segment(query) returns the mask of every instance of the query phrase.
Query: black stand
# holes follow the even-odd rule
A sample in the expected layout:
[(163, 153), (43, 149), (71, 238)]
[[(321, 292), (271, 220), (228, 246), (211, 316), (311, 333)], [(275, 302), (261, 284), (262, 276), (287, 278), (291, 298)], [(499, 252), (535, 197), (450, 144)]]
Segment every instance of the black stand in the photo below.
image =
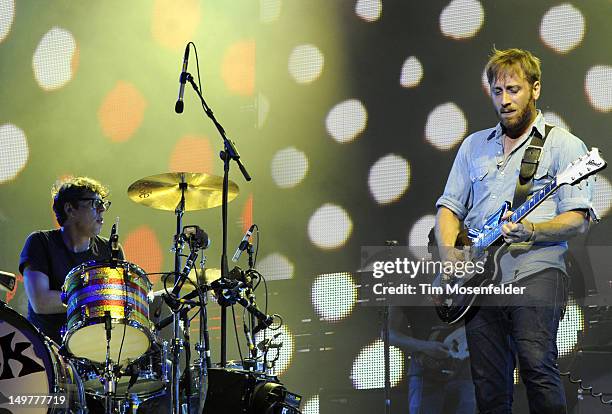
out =
[[(207, 104), (195, 82), (191, 74), (185, 73), (186, 80), (190, 83), (200, 99), (203, 108), (206, 114), (212, 121), (216, 127), (224, 143), (224, 150), (220, 152), (220, 157), (223, 161), (224, 165), (223, 188), (222, 193), (222, 233), (223, 241), (222, 246), (221, 269), (221, 280), (225, 282), (229, 273), (227, 255), (227, 239), (228, 187), (229, 179), (230, 161), (233, 160), (237, 163), (246, 181), (250, 181), (251, 178), (246, 169), (240, 160), (240, 156), (234, 143), (226, 137), (225, 131), (221, 125), (216, 119), (213, 112)], [(222, 305), (221, 312), (221, 367), (226, 367), (227, 363), (227, 307)]]

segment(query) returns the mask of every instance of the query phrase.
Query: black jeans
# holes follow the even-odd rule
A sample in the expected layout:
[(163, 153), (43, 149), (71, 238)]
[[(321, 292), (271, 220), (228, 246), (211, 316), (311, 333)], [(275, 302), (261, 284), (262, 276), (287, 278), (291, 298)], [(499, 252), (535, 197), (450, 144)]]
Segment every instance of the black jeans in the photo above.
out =
[(565, 395), (556, 362), (558, 355), (556, 343), (558, 325), (566, 304), (568, 289), (566, 277), (562, 272), (556, 269), (547, 269), (513, 285), (526, 287), (524, 294), (505, 298), (500, 295), (485, 297), (474, 311), (466, 320), (466, 331), (471, 361), (472, 376), (476, 391), (476, 396), (479, 412), (483, 414), (507, 414), (512, 412), (513, 390), (513, 374), (517, 357), (522, 380), (527, 389), (527, 395), (531, 414), (566, 414)]

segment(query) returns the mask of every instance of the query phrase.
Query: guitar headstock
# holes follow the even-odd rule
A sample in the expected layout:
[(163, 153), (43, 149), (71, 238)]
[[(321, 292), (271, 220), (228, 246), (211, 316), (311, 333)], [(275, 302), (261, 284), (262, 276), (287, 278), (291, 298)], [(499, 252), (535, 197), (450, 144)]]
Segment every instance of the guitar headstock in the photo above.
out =
[(603, 170), (607, 165), (606, 161), (601, 156), (598, 148), (593, 147), (589, 152), (570, 163), (570, 164), (564, 171), (557, 175), (557, 185), (568, 184), (572, 185), (599, 171)]

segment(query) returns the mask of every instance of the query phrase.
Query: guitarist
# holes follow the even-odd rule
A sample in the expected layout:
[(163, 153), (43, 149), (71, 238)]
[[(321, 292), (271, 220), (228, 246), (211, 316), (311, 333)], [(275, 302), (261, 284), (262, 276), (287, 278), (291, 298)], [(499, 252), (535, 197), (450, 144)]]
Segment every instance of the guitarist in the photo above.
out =
[[(501, 282), (526, 287), (524, 295), (507, 297), (491, 295), (482, 298), (466, 317), (466, 331), (470, 354), (471, 368), (479, 413), (511, 413), (513, 394), (513, 373), (517, 359), (522, 380), (526, 386), (530, 412), (541, 414), (566, 413), (565, 395), (557, 366), (556, 334), (567, 298), (568, 282), (563, 258), (569, 238), (587, 231), (590, 219), (598, 219), (592, 209), (592, 182), (586, 181), (573, 186), (565, 185), (534, 210), (527, 219), (517, 223), (509, 222), (502, 227), (503, 241), (510, 246), (500, 259)], [(541, 92), (541, 77), (540, 60), (528, 51), (518, 49), (494, 50), (485, 68), (493, 104), (499, 123), (494, 127), (474, 133), (464, 140), (457, 154), (442, 196), (437, 200), (436, 237), (443, 261), (461, 261), (463, 256), (454, 246), (462, 226), (479, 229), (503, 202), (513, 200), (520, 182), (527, 197), (540, 189), (572, 161), (588, 151), (581, 140), (560, 127), (546, 128), (543, 115), (535, 107)], [(535, 135), (543, 145), (525, 154), (527, 148), (533, 145)]]
[[(390, 307), (391, 315), (390, 342), (410, 353), (410, 364), (407, 376), (408, 386), (409, 414), (475, 414), (476, 404), (473, 385), (469, 365), (469, 358), (465, 343), (465, 333), (462, 326), (445, 326), (446, 329), (432, 328), (440, 322), (431, 306), (421, 306), (403, 307), (396, 306)], [(452, 332), (457, 332), (454, 339), (449, 341), (450, 335), (445, 338), (445, 334)], [(410, 326), (410, 330), (406, 331), (406, 326)]]

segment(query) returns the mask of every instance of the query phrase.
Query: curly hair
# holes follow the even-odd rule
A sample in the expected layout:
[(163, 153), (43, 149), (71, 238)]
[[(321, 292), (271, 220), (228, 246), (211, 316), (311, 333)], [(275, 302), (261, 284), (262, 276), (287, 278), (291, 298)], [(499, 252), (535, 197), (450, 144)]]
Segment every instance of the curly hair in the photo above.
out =
[(541, 81), (541, 66), (540, 59), (535, 56), (530, 52), (522, 49), (515, 48), (500, 50), (494, 48), (485, 69), (489, 85), (492, 85), (500, 74), (516, 72), (517, 67), (521, 69), (527, 81), (532, 85), (537, 81)]
[(52, 187), (51, 193), (53, 198), (53, 209), (58, 223), (61, 227), (67, 219), (67, 216), (64, 209), (65, 203), (69, 202), (73, 207), (77, 208), (77, 202), (82, 198), (92, 193), (97, 194), (103, 198), (108, 197), (109, 190), (97, 180), (87, 177), (67, 177), (56, 182)]

